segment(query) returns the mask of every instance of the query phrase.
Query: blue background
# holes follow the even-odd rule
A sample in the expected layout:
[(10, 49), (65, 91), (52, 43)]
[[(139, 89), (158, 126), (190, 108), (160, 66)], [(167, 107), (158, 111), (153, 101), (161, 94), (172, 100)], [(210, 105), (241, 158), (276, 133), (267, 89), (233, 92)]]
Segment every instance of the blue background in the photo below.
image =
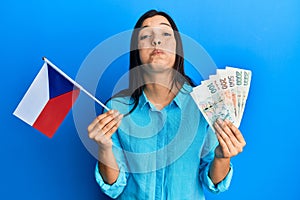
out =
[(299, 146), (300, 132), (298, 127), (300, 110), (298, 106), (300, 53), (300, 1), (294, 0), (280, 1), (276, 0), (212, 1), (207, 0), (163, 1), (154, 0), (150, 1), (131, 0), (104, 1), (96, 0), (82, 1), (58, 0), (12, 1), (1, 1), (0, 6), (1, 83), (0, 112), (1, 137), (0, 144), (1, 155), (0, 174), (0, 199), (106, 199), (101, 193), (94, 179), (94, 167), (96, 160), (85, 148), (77, 134), (71, 112), (51, 140), (12, 115), (13, 112), (42, 65), (41, 57), (45, 55), (71, 77), (75, 77), (84, 59), (94, 47), (109, 37), (122, 31), (132, 29), (136, 21), (142, 13), (153, 8), (168, 12), (176, 22), (180, 31), (190, 36), (202, 45), (220, 68), (230, 65), (251, 69), (253, 73), (251, 88), (241, 128), (248, 144), (243, 153), (232, 159), (235, 167), (235, 174), (229, 191), (218, 195), (207, 194), (207, 199), (238, 200), (299, 199)]

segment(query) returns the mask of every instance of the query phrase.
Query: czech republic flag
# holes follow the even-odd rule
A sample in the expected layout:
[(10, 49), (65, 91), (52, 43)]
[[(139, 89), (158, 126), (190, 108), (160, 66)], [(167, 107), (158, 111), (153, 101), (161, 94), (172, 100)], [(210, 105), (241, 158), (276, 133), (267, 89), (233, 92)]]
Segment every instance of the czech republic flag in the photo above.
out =
[(81, 90), (77, 87), (48, 63), (45, 60), (45, 62), (41, 69), (29, 88), (21, 101), (17, 107), (13, 114), (28, 124), (32, 126), (47, 136), (51, 138), (54, 134), (72, 107), (76, 100)]

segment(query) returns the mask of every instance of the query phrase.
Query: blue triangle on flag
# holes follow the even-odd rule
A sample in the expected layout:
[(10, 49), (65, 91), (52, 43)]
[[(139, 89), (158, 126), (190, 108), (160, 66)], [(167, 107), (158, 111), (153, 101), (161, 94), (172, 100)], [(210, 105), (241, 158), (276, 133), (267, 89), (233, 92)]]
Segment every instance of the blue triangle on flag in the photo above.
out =
[(72, 91), (74, 86), (72, 83), (59, 73), (48, 64), (47, 63), (48, 69), (49, 86), (50, 98), (50, 99), (66, 93)]

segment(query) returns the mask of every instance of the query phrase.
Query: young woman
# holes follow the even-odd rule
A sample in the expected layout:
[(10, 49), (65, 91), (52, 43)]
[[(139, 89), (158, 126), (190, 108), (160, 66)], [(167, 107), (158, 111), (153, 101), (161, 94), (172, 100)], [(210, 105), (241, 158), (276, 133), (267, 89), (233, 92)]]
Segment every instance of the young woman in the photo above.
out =
[(189, 94), (192, 90), (193, 83), (190, 78), (185, 75), (182, 41), (176, 25), (170, 16), (163, 12), (149, 10), (136, 22), (131, 40), (129, 88), (112, 97), (106, 105), (112, 109), (98, 116), (88, 127), (88, 136), (99, 144), (99, 160), (97, 164), (95, 173), (96, 179), (103, 192), (112, 198), (123, 199), (204, 199), (203, 186), (216, 193), (228, 190), (233, 171), (230, 158), (240, 153), (245, 145), (245, 141), (240, 131), (230, 122), (226, 120), (217, 120), (214, 124), (215, 133), (211, 129)]

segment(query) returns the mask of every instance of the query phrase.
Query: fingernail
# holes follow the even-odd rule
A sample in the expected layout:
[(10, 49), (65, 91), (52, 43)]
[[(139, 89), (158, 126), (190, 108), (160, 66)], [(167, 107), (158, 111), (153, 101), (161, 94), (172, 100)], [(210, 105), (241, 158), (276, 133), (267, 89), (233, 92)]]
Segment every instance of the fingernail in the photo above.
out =
[(114, 110), (113, 114), (114, 116), (118, 116), (119, 114), (120, 113), (116, 110)]
[(219, 126), (218, 125), (217, 123), (214, 123), (213, 126), (215, 129)]

